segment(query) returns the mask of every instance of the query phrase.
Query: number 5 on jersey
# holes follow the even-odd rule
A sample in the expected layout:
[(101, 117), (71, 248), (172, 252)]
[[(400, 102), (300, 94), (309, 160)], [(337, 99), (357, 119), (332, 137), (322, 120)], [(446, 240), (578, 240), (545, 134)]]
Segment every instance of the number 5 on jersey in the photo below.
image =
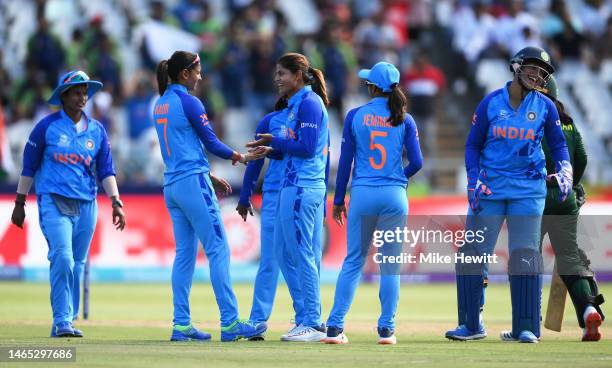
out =
[(375, 131), (371, 131), (370, 138), (370, 150), (373, 151), (377, 150), (380, 151), (381, 159), (380, 163), (376, 163), (374, 158), (370, 156), (369, 160), (371, 167), (377, 170), (383, 168), (386, 162), (386, 150), (383, 145), (379, 143), (375, 143), (375, 137), (387, 137), (389, 132), (383, 131), (379, 131), (373, 130)]

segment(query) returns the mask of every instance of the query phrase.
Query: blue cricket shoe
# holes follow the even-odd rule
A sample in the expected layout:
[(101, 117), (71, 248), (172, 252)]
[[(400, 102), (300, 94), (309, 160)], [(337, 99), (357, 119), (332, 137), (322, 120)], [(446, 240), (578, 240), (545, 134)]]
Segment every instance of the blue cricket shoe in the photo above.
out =
[(255, 336), (262, 335), (267, 329), (267, 325), (265, 322), (255, 323), (245, 320), (237, 320), (228, 326), (221, 328), (221, 341), (224, 342), (235, 341), (244, 338), (248, 339)]
[(174, 326), (171, 337), (170, 341), (201, 341), (203, 342), (211, 340), (211, 335), (199, 330), (190, 324), (189, 326)]
[(61, 322), (56, 325), (52, 325), (50, 337), (54, 338), (59, 337), (83, 337), (83, 332), (80, 330), (73, 327), (72, 323), (68, 322)]
[(445, 337), (451, 340), (463, 341), (472, 340), (484, 339), (487, 335), (484, 325), (481, 323), (478, 331), (472, 331), (468, 329), (465, 325), (459, 325), (456, 329), (447, 331)]

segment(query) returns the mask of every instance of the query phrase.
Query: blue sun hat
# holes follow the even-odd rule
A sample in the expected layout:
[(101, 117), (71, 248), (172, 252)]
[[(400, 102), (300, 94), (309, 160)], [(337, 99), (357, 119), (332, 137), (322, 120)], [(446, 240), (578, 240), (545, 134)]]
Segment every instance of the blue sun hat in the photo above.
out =
[(101, 82), (97, 81), (90, 80), (89, 76), (84, 72), (80, 70), (75, 70), (67, 73), (60, 78), (57, 86), (48, 100), (48, 103), (52, 105), (61, 105), (61, 100), (60, 98), (61, 94), (71, 87), (75, 85), (83, 84), (87, 84), (88, 98), (91, 98), (97, 91), (101, 89), (103, 85)]
[(380, 88), (384, 92), (391, 92), (394, 85), (399, 83), (400, 79), (400, 72), (393, 64), (386, 62), (378, 62), (370, 69), (361, 69), (358, 74), (359, 78), (364, 79)]

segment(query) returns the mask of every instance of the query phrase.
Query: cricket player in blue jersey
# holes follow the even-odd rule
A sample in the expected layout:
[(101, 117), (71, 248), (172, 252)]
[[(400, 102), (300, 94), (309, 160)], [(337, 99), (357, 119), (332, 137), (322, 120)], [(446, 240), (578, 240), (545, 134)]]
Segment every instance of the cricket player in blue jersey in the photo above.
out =
[[(345, 316), (349, 310), (375, 230), (392, 231), (405, 227), (408, 213), (408, 203), (406, 189), (409, 180), (423, 165), (416, 124), (407, 111), (407, 99), (399, 85), (400, 73), (394, 65), (386, 62), (379, 62), (370, 69), (361, 70), (358, 75), (365, 80), (371, 100), (366, 104), (349, 111), (345, 119), (339, 165), (336, 181), (333, 216), (335, 221), (342, 226), (347, 212), (344, 200), (349, 178), (353, 167), (351, 200), (348, 213), (347, 240), (347, 252), (336, 284), (334, 304), (327, 322), (327, 337), (325, 342), (331, 344), (343, 344), (349, 342), (344, 330)], [(380, 299), (382, 310), (378, 323), (379, 344), (395, 344), (395, 315), (399, 298), (400, 280), (399, 269), (394, 265), (381, 264)], [(383, 244), (381, 251), (385, 255), (400, 254), (401, 242)], [(409, 164), (403, 168), (402, 158), (405, 147)]]
[(156, 69), (160, 96), (154, 107), (154, 121), (165, 166), (164, 179), (164, 198), (173, 223), (176, 251), (172, 272), (172, 281), (174, 312), (172, 341), (185, 341), (189, 340), (210, 341), (211, 335), (199, 330), (191, 324), (189, 297), (197, 254), (198, 239), (202, 242), (209, 264), (211, 281), (221, 316), (221, 341), (232, 341), (242, 338), (248, 338), (264, 332), (266, 328), (265, 323), (254, 325), (238, 318), (238, 310), (236, 298), (232, 289), (229, 270), (230, 252), (214, 188), (226, 193), (231, 190), (226, 181), (210, 175), (208, 162), (204, 149), (224, 159), (242, 163), (259, 158), (270, 152), (270, 148), (262, 148), (247, 154), (240, 154), (219, 141), (212, 128), (203, 105), (199, 99), (189, 94), (201, 79), (201, 68), (199, 55), (177, 50), (170, 59), (161, 61)]
[(119, 196), (107, 133), (101, 123), (89, 117), (82, 111), (89, 99), (103, 86), (101, 82), (90, 80), (84, 71), (71, 71), (61, 77), (48, 103), (60, 106), (60, 110), (45, 117), (35, 126), (24, 149), (23, 168), (17, 189), (17, 195), (11, 221), (21, 228), (25, 219), (25, 200), (34, 181), (36, 188), (40, 227), (48, 244), (48, 258), (50, 265), (51, 304), (53, 315), (51, 337), (83, 337), (82, 331), (73, 327), (72, 321), (78, 316), (80, 293), (80, 281), (97, 220), (96, 179), (101, 181), (105, 191), (112, 200), (113, 222), (117, 229), (123, 230), (126, 222)]
[[(277, 152), (269, 155), (269, 165), (263, 181), (263, 194), (261, 212), (260, 241), (260, 262), (254, 285), (254, 291), (250, 319), (253, 323), (266, 322), (269, 318), (272, 310), (278, 282), (279, 268), (276, 258), (274, 247), (274, 226), (277, 209), (277, 202), (284, 170), (283, 155)], [(245, 222), (248, 215), (253, 215), (250, 199), (264, 164), (264, 159), (259, 159), (248, 163), (244, 176), (239, 202), (236, 209)], [(281, 97), (277, 102), (275, 111), (268, 114), (260, 121), (256, 129), (256, 134), (270, 133), (277, 137), (287, 130), (282, 128), (286, 122), (288, 112), (286, 108), (287, 102), (286, 97)], [(264, 335), (251, 337), (250, 340), (264, 340)]]
[[(539, 47), (525, 47), (510, 60), (510, 68), (514, 75), (513, 80), (484, 98), (475, 112), (466, 144), (465, 162), (468, 179), (467, 191), (469, 205), (466, 229), (483, 232), (484, 242), (470, 241), (458, 250), (456, 268), (459, 327), (446, 332), (446, 337), (453, 340), (472, 340), (486, 338), (486, 331), (480, 313), (483, 291), (483, 282), (488, 256), (493, 254), (498, 235), (503, 222), (507, 221), (509, 236), (509, 261), (508, 268), (512, 307), (512, 331), (503, 339), (531, 343), (538, 343), (540, 335), (542, 272), (543, 265), (539, 249), (541, 220), (546, 198), (546, 180), (554, 180), (558, 183), (561, 202), (570, 194), (572, 186), (572, 168), (558, 113), (553, 102), (543, 94), (537, 91), (554, 71), (548, 53)], [(545, 159), (541, 143), (545, 136), (557, 172), (547, 175)]]
[(279, 137), (269, 133), (259, 134), (259, 139), (246, 145), (252, 148), (269, 144), (274, 150), (286, 156), (282, 186), (279, 196), (275, 228), (275, 244), (277, 259), (285, 280), (297, 277), (299, 289), (293, 290), (288, 280), (289, 290), (293, 299), (297, 326), (281, 337), (282, 341), (299, 341), (308, 342), (321, 341), (325, 336), (325, 328), (321, 321), (320, 284), (320, 264), (321, 254), (320, 229), (323, 225), (326, 190), (326, 180), (329, 168), (329, 137), (328, 118), (326, 108), (329, 102), (326, 92), (325, 80), (321, 71), (311, 67), (306, 57), (296, 53), (287, 53), (278, 60), (275, 75), (275, 82), (281, 96), (286, 95), (288, 99), (288, 112), (285, 127), (286, 133)]

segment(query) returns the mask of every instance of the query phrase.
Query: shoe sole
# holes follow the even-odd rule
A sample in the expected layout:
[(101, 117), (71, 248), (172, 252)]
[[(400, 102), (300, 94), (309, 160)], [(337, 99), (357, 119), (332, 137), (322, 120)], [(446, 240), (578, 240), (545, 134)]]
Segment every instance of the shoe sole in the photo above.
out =
[(582, 341), (586, 342), (593, 341), (599, 341), (602, 336), (599, 329), (602, 323), (602, 319), (599, 313), (590, 313), (585, 321), (585, 326), (587, 333), (582, 337)]
[(522, 340), (519, 339), (518, 342), (521, 343), (539, 343), (539, 340), (538, 339), (532, 340), (534, 339)]
[(380, 338), (377, 343), (377, 344), (384, 345), (395, 345), (397, 342), (396, 338), (392, 337), (394, 338)]
[(175, 342), (187, 342), (191, 341), (202, 342), (210, 342), (211, 340), (210, 338), (206, 339), (196, 339), (192, 338), (180, 339), (175, 339), (171, 338), (170, 341)]
[(224, 337), (222, 332), (221, 341), (222, 342), (230, 342), (239, 340), (243, 338), (247, 339), (251, 339), (253, 337), (261, 337), (267, 330), (267, 325), (266, 327), (259, 330), (256, 329), (253, 334), (247, 335), (236, 335), (229, 337), (227, 335)]
[(463, 341), (478, 340), (486, 338), (488, 336), (485, 334), (475, 334), (477, 335), (465, 336), (445, 335), (446, 338), (453, 341)]
[(281, 341), (290, 342), (324, 342), (327, 338), (326, 334), (322, 337), (318, 338), (304, 339), (298, 338), (286, 337), (282, 336), (281, 339)]
[(335, 345), (344, 344), (348, 344), (349, 342), (348, 338), (345, 336), (344, 338), (340, 339), (335, 338), (331, 337), (328, 337), (320, 341), (326, 344), (337, 344)]
[(248, 338), (248, 341), (265, 341), (265, 337), (263, 336), (255, 336)]

